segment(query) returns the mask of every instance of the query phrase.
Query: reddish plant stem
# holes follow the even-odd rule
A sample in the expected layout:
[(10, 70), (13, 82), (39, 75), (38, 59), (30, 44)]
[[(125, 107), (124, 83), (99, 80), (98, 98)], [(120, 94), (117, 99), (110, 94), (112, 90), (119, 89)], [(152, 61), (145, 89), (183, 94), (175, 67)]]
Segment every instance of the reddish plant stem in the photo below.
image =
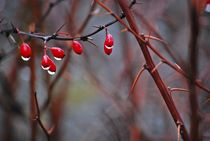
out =
[[(172, 98), (169, 93), (168, 89), (164, 83), (157, 70), (154, 70), (152, 74), (151, 72), (155, 67), (155, 65), (152, 59), (148, 49), (145, 42), (144, 42), (137, 37), (136, 38), (142, 51), (146, 61), (147, 69), (150, 73), (160, 91), (163, 98), (172, 116), (177, 127), (180, 126), (181, 130), (181, 135), (184, 141), (188, 141), (189, 139), (189, 138), (188, 134), (181, 117), (176, 108)], [(125, 0), (118, 0), (119, 4), (123, 11), (126, 16), (126, 18), (132, 30), (137, 34), (139, 33), (139, 30), (137, 26), (134, 18)]]
[(131, 87), (129, 95), (130, 97), (134, 91), (134, 89), (141, 75), (145, 70), (145, 68), (146, 70), (145, 65), (143, 65), (136, 76), (131, 86)]
[[(148, 30), (149, 31), (155, 34), (155, 36), (164, 41), (165, 41), (164, 39), (152, 25), (144, 16), (144, 15), (139, 12), (134, 11), (135, 15), (139, 17), (138, 20), (139, 18), (142, 22), (144, 26), (145, 25)], [(168, 43), (167, 42), (163, 42), (162, 41), (163, 45), (164, 48), (173, 60), (178, 63), (183, 62), (183, 60), (179, 54), (174, 50), (173, 50), (172, 46)]]
[[(30, 105), (31, 109), (30, 114), (31, 114), (31, 118), (34, 119), (36, 118), (36, 105), (34, 95), (36, 87), (36, 71), (35, 66), (36, 58), (35, 60), (36, 52), (36, 48), (32, 48), (32, 53), (33, 51), (31, 58), (30, 71), (31, 69), (30, 78)], [(31, 5), (32, 11), (31, 15), (32, 15), (31, 23), (36, 23), (38, 22), (40, 17), (41, 17), (41, 7), (40, 3), (36, 0), (27, 1), (29, 2), (27, 3)], [(31, 120), (31, 141), (36, 141), (37, 125), (35, 121), (33, 120)], [(31, 45), (33, 46), (37, 46), (35, 41), (33, 40), (32, 39)]]
[(34, 95), (36, 110), (36, 114), (35, 119), (38, 123), (41, 128), (45, 134), (47, 138), (48, 141), (50, 140), (50, 134), (51, 134), (53, 130), (52, 131), (53, 127), (52, 129), (48, 131), (42, 122), (40, 118), (40, 112), (38, 103), (36, 91)]
[[(35, 100), (33, 94), (34, 96), (35, 90), (36, 79), (35, 68), (35, 49), (33, 48), (32, 47), (33, 53), (31, 57), (30, 68), (31, 72), (30, 79), (30, 91), (31, 95), (30, 99), (31, 117), (33, 119), (36, 117), (36, 113)], [(36, 141), (36, 134), (37, 126), (35, 122), (34, 121), (34, 120), (31, 120), (31, 141)], [(32, 45), (35, 45), (34, 41), (32, 41)]]
[[(159, 52), (149, 43), (147, 43), (147, 45), (161, 60), (162, 58), (162, 62), (166, 64), (170, 67), (174, 69), (175, 71), (179, 73), (186, 78), (189, 79), (189, 75), (180, 68), (181, 67), (176, 64), (172, 63), (167, 59)], [(201, 83), (199, 80), (195, 80), (194, 82), (196, 86), (197, 86), (201, 89), (208, 93), (210, 93), (210, 90), (207, 88), (202, 84)]]
[(191, 23), (190, 26), (191, 34), (190, 34), (189, 53), (189, 76), (188, 82), (190, 93), (189, 97), (190, 103), (191, 114), (190, 123), (190, 137), (191, 141), (200, 141), (199, 126), (199, 122), (200, 118), (199, 115), (199, 111), (197, 95), (195, 84), (194, 82), (195, 82), (197, 75), (198, 57), (198, 47), (197, 45), (199, 33), (199, 28), (198, 11), (198, 7), (196, 7), (198, 3), (197, 0), (189, 0), (189, 11)]

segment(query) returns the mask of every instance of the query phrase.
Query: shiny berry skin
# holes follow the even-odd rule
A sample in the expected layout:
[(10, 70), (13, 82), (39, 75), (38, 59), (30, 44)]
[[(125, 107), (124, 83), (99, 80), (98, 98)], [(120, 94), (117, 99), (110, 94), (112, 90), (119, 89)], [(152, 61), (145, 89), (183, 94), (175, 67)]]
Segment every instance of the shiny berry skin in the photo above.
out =
[(44, 70), (48, 70), (50, 67), (50, 63), (52, 60), (47, 56), (49, 55), (45, 55), (42, 57), (41, 66)]
[(51, 47), (50, 50), (56, 60), (62, 60), (64, 58), (65, 54), (64, 50), (60, 48), (56, 47)]
[(32, 53), (31, 48), (27, 43), (22, 43), (20, 46), (20, 53), (21, 57), (24, 61), (28, 61), (30, 58)]
[(82, 54), (83, 50), (82, 45), (77, 41), (73, 41), (72, 44), (73, 51), (77, 54), (80, 54), (78, 55)]
[(108, 55), (110, 55), (112, 53), (112, 49), (114, 46), (114, 40), (111, 34), (108, 33), (106, 36), (106, 38), (104, 44), (104, 52)]
[(108, 33), (106, 36), (106, 38), (104, 44), (105, 45), (109, 47), (112, 47), (114, 44), (114, 40), (112, 35)]
[(50, 66), (48, 70), (48, 72), (50, 75), (54, 75), (56, 71), (56, 66), (54, 62), (50, 59), (49, 62)]

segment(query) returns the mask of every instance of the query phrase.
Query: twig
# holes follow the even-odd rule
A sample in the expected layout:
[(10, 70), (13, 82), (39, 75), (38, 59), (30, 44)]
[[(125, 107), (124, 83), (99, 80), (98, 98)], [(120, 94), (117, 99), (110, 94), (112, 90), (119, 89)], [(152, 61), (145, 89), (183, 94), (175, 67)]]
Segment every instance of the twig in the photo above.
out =
[(141, 75), (144, 71), (146, 69), (146, 65), (144, 64), (139, 71), (136, 76), (132, 84), (129, 95), (128, 94), (128, 98), (129, 98), (131, 94), (132, 94), (137, 83)]
[(35, 120), (36, 120), (41, 128), (45, 134), (48, 140), (49, 141), (50, 140), (50, 136), (54, 128), (54, 126), (48, 130), (47, 128), (46, 130), (46, 128), (42, 122), (40, 118), (40, 111), (37, 98), (37, 94), (36, 91), (34, 95), (36, 110), (37, 112)]
[(157, 70), (160, 65), (164, 63), (161, 61), (151, 70), (151, 74), (152, 73)]
[[(162, 61), (162, 62), (166, 64), (173, 69), (179, 73), (187, 79), (189, 79), (189, 75), (184, 72), (179, 65), (172, 63), (161, 54), (148, 42), (147, 41), (147, 45)], [(196, 79), (194, 83), (197, 85), (195, 86), (197, 86), (201, 89), (207, 92), (208, 93), (210, 93), (210, 90), (207, 88), (202, 84), (201, 83), (201, 82), (197, 80)]]
[(168, 87), (170, 94), (172, 95), (173, 92), (184, 92), (189, 93), (189, 90), (182, 88), (172, 88)]
[[(94, 35), (108, 27), (116, 23), (117, 22), (118, 22), (117, 18), (116, 20), (114, 20), (104, 25), (100, 26), (99, 27), (99, 28), (91, 33), (88, 34), (83, 36), (71, 37), (58, 35), (54, 34), (50, 35), (41, 35), (37, 33), (32, 33), (26, 32), (19, 30), (19, 34), (28, 36), (29, 37), (43, 40), (44, 41), (56, 40), (65, 41), (78, 40), (87, 41), (89, 37)], [(1, 34), (6, 33), (16, 33), (17, 35), (17, 29), (12, 29), (8, 30), (4, 30), (0, 31)], [(121, 19), (125, 18), (124, 14), (122, 13), (120, 17)]]
[(41, 18), (40, 22), (41, 21), (42, 24), (44, 21), (50, 13), (54, 7), (58, 5), (60, 2), (65, 1), (63, 0), (56, 0), (55, 2), (51, 2), (48, 7), (48, 8)]
[(180, 141), (180, 134), (181, 128), (181, 124), (178, 124), (177, 129), (177, 141)]

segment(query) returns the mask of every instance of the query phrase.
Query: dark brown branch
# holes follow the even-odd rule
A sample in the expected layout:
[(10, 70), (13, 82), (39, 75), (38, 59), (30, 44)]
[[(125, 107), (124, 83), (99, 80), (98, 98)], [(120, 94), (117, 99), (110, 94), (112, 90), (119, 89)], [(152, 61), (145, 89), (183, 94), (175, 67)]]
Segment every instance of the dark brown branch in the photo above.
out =
[(189, 71), (188, 69), (189, 75), (188, 84), (189, 86), (190, 94), (189, 96), (191, 113), (190, 124), (190, 137), (191, 141), (199, 141), (201, 140), (199, 130), (199, 121), (200, 123), (199, 111), (197, 95), (195, 84), (194, 82), (195, 82), (197, 75), (198, 57), (198, 47), (197, 42), (198, 44), (199, 28), (199, 22), (198, 15), (197, 0), (189, 0), (189, 11), (191, 23), (190, 26), (191, 35), (190, 33), (189, 53)]
[[(49, 35), (42, 35), (38, 33), (31, 33), (22, 31), (18, 29), (15, 29), (4, 30), (0, 31), (0, 34), (4, 34), (4, 33), (8, 34), (15, 33), (17, 34), (18, 33), (21, 35), (23, 35), (33, 38), (40, 39), (44, 41), (57, 40), (63, 41), (78, 40), (86, 41), (90, 39), (88, 38), (98, 33), (108, 27), (114, 24), (119, 21), (116, 19), (104, 25), (100, 26), (99, 27), (99, 28), (92, 32), (88, 34), (83, 36), (73, 37), (63, 36), (55, 34)], [(125, 18), (125, 15), (122, 13), (120, 17), (121, 19)], [(18, 30), (18, 32), (16, 31)]]
[[(166, 64), (182, 75), (186, 78), (189, 79), (189, 75), (181, 69), (181, 67), (176, 64), (172, 63), (161, 54), (148, 42), (147, 45), (162, 61), (162, 62)], [(210, 90), (207, 88), (202, 84), (201, 83), (199, 80), (195, 80), (195, 82), (194, 82), (196, 86), (197, 86), (201, 89), (207, 92), (208, 93), (210, 93)]]
[[(152, 73), (150, 73), (154, 80), (161, 93), (162, 96), (173, 118), (175, 123), (177, 126), (181, 126), (181, 135), (184, 140), (187, 141), (189, 140), (189, 138), (188, 134), (181, 117), (179, 113), (176, 108), (174, 103), (167, 88), (159, 74), (160, 73), (156, 70)], [(137, 34), (139, 33), (139, 31), (134, 19), (133, 15), (130, 10), (125, 1), (126, 0), (118, 0), (119, 4), (126, 16), (126, 18), (132, 30)], [(145, 42), (144, 42), (137, 37), (139, 36), (135, 36), (137, 40), (145, 58), (148, 71), (151, 72), (155, 67), (155, 66)]]
[(49, 130), (45, 127), (40, 118), (40, 111), (38, 103), (36, 91), (34, 95), (36, 110), (37, 112), (35, 120), (36, 120), (41, 128), (45, 134), (48, 140), (49, 141), (50, 140), (50, 136), (53, 130), (53, 128), (50, 128)]

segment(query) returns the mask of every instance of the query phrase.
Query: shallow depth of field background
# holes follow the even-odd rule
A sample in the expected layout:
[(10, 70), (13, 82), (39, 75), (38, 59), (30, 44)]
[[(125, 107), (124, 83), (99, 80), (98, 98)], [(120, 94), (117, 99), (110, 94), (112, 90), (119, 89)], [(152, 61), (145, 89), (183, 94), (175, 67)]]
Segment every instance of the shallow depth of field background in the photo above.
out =
[[(84, 48), (84, 54), (80, 56), (70, 51), (70, 58), (68, 61), (68, 66), (57, 82), (52, 91), (52, 97), (49, 107), (42, 114), (41, 120), (47, 127), (51, 127), (56, 122), (56, 136), (54, 140), (65, 141), (133, 141), (141, 140), (144, 141), (173, 141), (177, 140), (177, 129), (156, 85), (147, 71), (145, 71), (138, 82), (131, 99), (127, 98), (133, 81), (139, 70), (145, 62), (141, 51), (133, 35), (123, 30), (124, 28), (121, 24), (117, 23), (107, 29), (113, 36), (115, 40), (115, 45), (112, 53), (109, 57), (103, 53), (103, 44), (105, 37), (105, 30), (91, 37), (93, 42), (99, 47), (96, 47), (87, 42), (81, 42)], [(12, 45), (4, 35), (0, 35), (0, 135), (0, 140), (5, 141), (29, 141), (31, 136), (30, 99), (31, 95), (30, 88), (30, 76), (31, 72), (30, 65), (30, 61), (26, 62), (22, 61), (19, 55), (19, 50), (17, 49), (5, 57), (1, 56), (17, 47)], [(184, 0), (141, 0), (142, 4), (137, 4), (133, 7), (133, 11), (140, 30), (143, 34), (156, 36), (143, 21), (147, 21), (170, 45), (170, 50), (177, 59), (176, 63), (183, 68), (187, 67), (188, 56), (189, 32), (189, 18), (187, 2)], [(91, 0), (64, 0), (54, 7), (43, 23), (42, 28), (38, 31), (47, 34), (51, 34), (57, 30), (62, 24), (67, 23), (61, 31), (70, 33), (75, 35), (79, 27), (86, 17), (91, 5)], [(9, 21), (21, 30), (25, 31), (29, 31), (29, 26), (33, 24), (35, 19), (32, 11), (45, 13), (50, 3), (56, 0), (0, 0), (0, 17), (5, 18), (4, 22), (0, 26), (0, 30), (11, 27)], [(202, 12), (200, 18), (201, 28), (199, 38), (199, 79), (210, 89), (210, 66), (209, 62), (210, 52), (210, 13)], [(40, 66), (40, 61), (43, 54), (43, 41), (36, 39), (32, 39), (28, 42), (35, 42), (36, 46), (32, 46), (35, 56), (35, 87), (40, 108), (46, 100), (48, 92), (48, 86), (55, 76), (49, 76)], [(209, 118), (210, 104), (207, 99), (210, 95), (198, 88), (200, 111), (203, 117), (201, 125), (203, 140), (210, 141), (210, 122)], [(163, 63), (158, 69), (164, 81), (169, 87), (186, 88), (188, 87), (186, 79)], [(81, 34), (85, 35), (96, 29), (94, 26), (103, 25), (115, 19), (98, 5), (94, 11), (91, 19)], [(189, 95), (185, 92), (173, 92), (172, 96), (188, 130), (189, 128), (190, 111), (189, 108)], [(160, 52), (171, 61), (175, 62), (164, 48), (162, 44), (156, 41), (150, 40), (151, 44)], [(67, 52), (70, 47), (67, 42), (61, 41), (50, 41), (47, 45), (61, 47)], [(118, 4), (113, 0), (105, 0), (106, 5), (119, 15), (121, 11)], [(46, 136), (38, 125), (37, 132), (37, 140), (46, 140)], [(160, 59), (151, 52), (154, 62), (158, 64)], [(65, 58), (61, 61), (56, 61), (57, 68), (60, 69)], [(74, 16), (71, 15), (73, 3), (76, 3)], [(14, 35), (15, 41), (20, 42), (18, 36)], [(41, 11), (37, 7), (36, 3), (41, 6)]]

